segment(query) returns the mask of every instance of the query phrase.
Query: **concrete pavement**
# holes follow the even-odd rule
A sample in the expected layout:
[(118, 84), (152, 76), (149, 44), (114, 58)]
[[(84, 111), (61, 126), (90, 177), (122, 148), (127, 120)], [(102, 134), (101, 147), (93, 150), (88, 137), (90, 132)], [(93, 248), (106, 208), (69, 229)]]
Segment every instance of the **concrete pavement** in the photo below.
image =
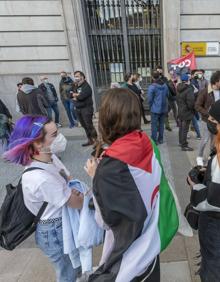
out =
[[(17, 281), (22, 282), (50, 282), (55, 281), (54, 271), (48, 261), (36, 247), (34, 241), (33, 237), (24, 242), (19, 248), (12, 252), (0, 250), (0, 282), (13, 282)], [(174, 239), (168, 248), (160, 255), (161, 263), (161, 282), (196, 282), (200, 281), (198, 276), (194, 276), (197, 270), (195, 258), (199, 250), (197, 235), (192, 238), (188, 238), (178, 235)], [(189, 200), (189, 190), (185, 181), (187, 173), (195, 162), (196, 152), (188, 153), (179, 150), (177, 136), (177, 128), (173, 128), (173, 132), (166, 132), (166, 143), (160, 146), (160, 149), (166, 174), (170, 181), (174, 186), (176, 190), (182, 209), (184, 209)], [(85, 138), (83, 128), (76, 128), (72, 129), (64, 128), (60, 129), (69, 140), (67, 150), (61, 156), (62, 160), (72, 173), (73, 176), (84, 181), (90, 186), (90, 179), (86, 175), (83, 168), (85, 162), (90, 155), (91, 147), (87, 148), (80, 147)], [(0, 203), (3, 199), (4, 195), (4, 188), (5, 184), (10, 182), (21, 173), (22, 169), (9, 164), (4, 163), (0, 159), (1, 190), (0, 188)], [(94, 249), (94, 265), (97, 265), (101, 251), (101, 247)], [(190, 141), (195, 149), (199, 142), (192, 137)], [(149, 126), (143, 126), (143, 129), (149, 132)]]

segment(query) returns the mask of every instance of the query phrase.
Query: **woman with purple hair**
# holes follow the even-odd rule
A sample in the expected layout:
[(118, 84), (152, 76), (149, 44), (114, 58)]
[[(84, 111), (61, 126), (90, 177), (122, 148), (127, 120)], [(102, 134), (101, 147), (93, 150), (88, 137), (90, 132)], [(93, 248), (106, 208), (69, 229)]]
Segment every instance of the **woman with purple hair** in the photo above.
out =
[(62, 217), (62, 207), (66, 204), (73, 208), (81, 209), (83, 202), (83, 197), (81, 193), (71, 190), (67, 186), (67, 182), (69, 178), (69, 172), (55, 154), (64, 151), (67, 142), (64, 136), (60, 132), (58, 135), (56, 124), (44, 116), (24, 116), (18, 120), (12, 133), (9, 142), (8, 150), (4, 153), (3, 158), (11, 162), (27, 167), (38, 167), (41, 169), (29, 171), (23, 174), (22, 179), (22, 186), (25, 205), (36, 216), (44, 201), (48, 204), (38, 224), (37, 229), (35, 234), (36, 242), (39, 247), (49, 259), (52, 263), (55, 269), (57, 278), (57, 282), (71, 282), (75, 281), (76, 272), (73, 268), (69, 256), (63, 253)]

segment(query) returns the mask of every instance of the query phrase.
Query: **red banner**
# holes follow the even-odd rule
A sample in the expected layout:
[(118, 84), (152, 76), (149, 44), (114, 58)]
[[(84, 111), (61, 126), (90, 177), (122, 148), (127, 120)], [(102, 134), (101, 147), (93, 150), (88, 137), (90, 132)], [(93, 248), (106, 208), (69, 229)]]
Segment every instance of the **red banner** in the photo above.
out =
[(167, 63), (168, 69), (168, 71), (172, 71), (171, 70), (177, 74), (178, 75), (180, 75), (184, 73), (188, 73), (192, 70), (196, 69), (196, 61), (195, 57), (194, 52), (192, 52), (182, 57), (175, 59), (172, 60)]

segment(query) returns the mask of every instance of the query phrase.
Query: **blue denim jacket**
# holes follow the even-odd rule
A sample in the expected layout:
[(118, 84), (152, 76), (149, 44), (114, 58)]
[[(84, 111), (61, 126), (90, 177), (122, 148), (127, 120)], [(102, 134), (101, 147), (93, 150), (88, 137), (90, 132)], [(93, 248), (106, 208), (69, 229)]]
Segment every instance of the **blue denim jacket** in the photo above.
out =
[(95, 220), (95, 211), (88, 208), (89, 201), (92, 197), (91, 193), (85, 193), (89, 190), (86, 184), (76, 179), (69, 181), (69, 189), (75, 189), (79, 191), (84, 194), (83, 209), (79, 210), (71, 208), (66, 205), (62, 208), (62, 215), (63, 235), (64, 249), (64, 253), (70, 253), (77, 249), (81, 247), (86, 248), (91, 248), (92, 246), (96, 246), (102, 243), (103, 239), (103, 235), (104, 231), (98, 226)]

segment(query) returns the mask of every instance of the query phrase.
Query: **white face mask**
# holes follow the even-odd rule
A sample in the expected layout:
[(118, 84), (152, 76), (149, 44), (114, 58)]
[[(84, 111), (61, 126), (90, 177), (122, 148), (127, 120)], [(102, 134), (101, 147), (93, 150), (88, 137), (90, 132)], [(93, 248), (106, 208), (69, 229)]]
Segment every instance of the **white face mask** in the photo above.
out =
[(43, 83), (44, 81), (44, 83), (48, 83), (48, 79), (44, 79)]
[(53, 141), (49, 147), (45, 148), (44, 147), (41, 151), (41, 153), (50, 154), (54, 154), (65, 151), (67, 143), (67, 141), (64, 135), (60, 133), (59, 133), (55, 139)]
[(198, 76), (199, 79), (203, 78), (203, 74), (199, 73)]

